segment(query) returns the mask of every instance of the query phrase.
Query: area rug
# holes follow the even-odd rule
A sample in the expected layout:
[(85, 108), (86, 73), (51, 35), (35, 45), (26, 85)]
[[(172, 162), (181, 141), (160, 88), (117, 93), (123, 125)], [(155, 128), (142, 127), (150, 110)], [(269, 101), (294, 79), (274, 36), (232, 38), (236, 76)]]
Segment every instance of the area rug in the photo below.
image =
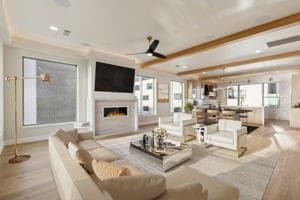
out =
[[(189, 142), (192, 146), (193, 150), (192, 158), (181, 165), (189, 166), (204, 174), (218, 179), (239, 188), (240, 192), (240, 200), (259, 200), (263, 198), (263, 195), (277, 162), (276, 156), (265, 158), (256, 156), (256, 155), (247, 154), (240, 158), (238, 158), (219, 147), (213, 147), (206, 149), (195, 141)], [(176, 169), (176, 167), (167, 172), (162, 172), (158, 164), (153, 162), (147, 158), (142, 156), (131, 155), (129, 151), (129, 142), (142, 138), (142, 134), (131, 136), (101, 141), (98, 142), (136, 167), (149, 173), (156, 174), (165, 175), (169, 172)]]

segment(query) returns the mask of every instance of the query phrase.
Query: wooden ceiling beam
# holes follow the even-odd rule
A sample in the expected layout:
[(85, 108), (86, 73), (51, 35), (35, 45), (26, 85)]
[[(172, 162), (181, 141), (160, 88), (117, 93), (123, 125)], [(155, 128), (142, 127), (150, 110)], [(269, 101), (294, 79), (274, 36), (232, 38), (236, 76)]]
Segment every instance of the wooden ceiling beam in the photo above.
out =
[(275, 67), (264, 69), (259, 69), (251, 70), (240, 72), (228, 74), (223, 75), (211, 76), (204, 77), (200, 77), (199, 80), (212, 80), (224, 78), (230, 77), (241, 76), (253, 75), (254, 74), (264, 73), (278, 71), (285, 71), (296, 70), (300, 70), (300, 66), (298, 64), (297, 66), (287, 67)]
[(300, 22), (300, 12), (283, 18), (281, 18), (273, 21), (257, 26), (229, 35), (226, 36), (215, 40), (204, 43), (173, 53), (169, 54), (166, 59), (155, 59), (139, 64), (140, 67), (143, 68), (149, 67), (151, 65), (161, 63), (172, 60), (176, 58), (189, 55), (206, 51), (219, 47), (223, 46), (231, 42), (239, 40), (257, 34), (264, 32), (284, 26), (298, 22)]
[(204, 72), (213, 71), (226, 68), (237, 67), (244, 65), (262, 62), (275, 60), (287, 58), (300, 56), (300, 50), (296, 51), (287, 52), (279, 54), (278, 54), (261, 57), (257, 58), (240, 61), (229, 63), (217, 65), (212, 66), (204, 67), (197, 69), (187, 71), (179, 72), (176, 74), (179, 76), (193, 74)]

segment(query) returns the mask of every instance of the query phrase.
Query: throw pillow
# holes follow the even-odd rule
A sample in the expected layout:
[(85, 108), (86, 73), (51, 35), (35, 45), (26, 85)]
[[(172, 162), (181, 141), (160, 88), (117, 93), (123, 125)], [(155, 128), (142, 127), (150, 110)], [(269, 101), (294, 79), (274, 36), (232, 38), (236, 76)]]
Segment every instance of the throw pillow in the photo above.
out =
[[(163, 194), (166, 190), (166, 181), (165, 177), (158, 175), (152, 175), (148, 174), (146, 175), (126, 176), (120, 177), (116, 177), (108, 179), (101, 181), (101, 186), (110, 194), (113, 199), (122, 200), (150, 200), (155, 199)], [(183, 198), (186, 199), (188, 198)]]
[(92, 157), (87, 151), (83, 149), (78, 145), (72, 142), (69, 142), (68, 147), (68, 151), (73, 160), (74, 160), (82, 165), (85, 170), (89, 173), (93, 173), (92, 164)]
[(168, 188), (166, 192), (160, 197), (156, 200), (180, 200), (184, 199), (193, 200), (207, 200), (207, 191), (206, 189), (204, 193), (202, 190), (202, 185), (198, 182), (194, 183), (187, 183), (183, 184), (170, 188)]
[(115, 165), (106, 161), (101, 160), (97, 160), (93, 159), (92, 162), (92, 167), (94, 172), (100, 180), (102, 180), (113, 177), (126, 176), (132, 175), (131, 174), (128, 168), (120, 166)]

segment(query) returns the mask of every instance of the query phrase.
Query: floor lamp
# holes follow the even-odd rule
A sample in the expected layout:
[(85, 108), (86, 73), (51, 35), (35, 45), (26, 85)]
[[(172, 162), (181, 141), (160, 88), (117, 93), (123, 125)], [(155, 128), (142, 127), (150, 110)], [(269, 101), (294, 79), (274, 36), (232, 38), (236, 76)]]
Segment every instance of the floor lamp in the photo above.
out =
[(18, 163), (29, 160), (31, 156), (29, 155), (18, 155), (17, 148), (17, 84), (17, 80), (22, 79), (20, 80), (29, 79), (39, 79), (43, 81), (50, 81), (50, 76), (47, 74), (40, 74), (39, 76), (27, 77), (16, 77), (18, 76), (10, 77), (5, 77), (5, 79), (4, 79), (6, 82), (13, 81), (13, 93), (14, 99), (13, 103), (14, 109), (14, 157), (8, 160), (10, 161), (7, 162), (12, 163)]

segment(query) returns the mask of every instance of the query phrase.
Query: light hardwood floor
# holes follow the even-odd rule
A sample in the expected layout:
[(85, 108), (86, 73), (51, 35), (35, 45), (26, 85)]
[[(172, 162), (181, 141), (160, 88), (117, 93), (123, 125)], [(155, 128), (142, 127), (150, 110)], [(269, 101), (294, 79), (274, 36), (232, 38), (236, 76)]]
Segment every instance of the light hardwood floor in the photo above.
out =
[[(296, 200), (300, 199), (300, 129), (296, 130), (290, 129), (287, 121), (270, 121), (263, 127), (261, 127), (248, 136), (248, 149), (247, 154), (254, 153), (257, 155), (268, 156), (275, 154), (279, 154), (279, 160), (275, 169), (273, 175), (265, 192), (264, 200)], [(52, 176), (48, 158), (48, 145), (47, 141), (42, 141), (33, 143), (21, 144), (19, 147), (21, 153), (26, 153), (32, 155), (32, 158), (27, 162), (16, 164), (8, 164), (7, 161), (13, 154), (13, 146), (6, 146), (0, 157), (0, 200), (23, 200), (27, 199), (34, 200), (58, 200), (59, 198), (55, 183)], [(140, 132), (151, 129), (153, 126), (141, 127)]]

